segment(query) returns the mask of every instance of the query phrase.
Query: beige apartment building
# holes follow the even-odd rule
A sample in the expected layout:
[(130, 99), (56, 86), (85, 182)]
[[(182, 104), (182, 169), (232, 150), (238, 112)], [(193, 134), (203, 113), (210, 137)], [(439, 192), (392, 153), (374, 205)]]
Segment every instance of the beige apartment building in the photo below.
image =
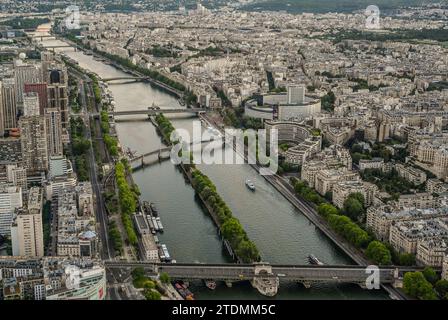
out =
[(22, 208), (17, 210), (16, 211), (16, 216), (11, 227), (11, 235), (13, 251), (13, 256), (19, 256), (39, 258), (44, 256), (43, 231), (42, 222), (42, 216), (41, 211), (34, 210), (30, 210), (26, 208)]
[(416, 258), (416, 262), (421, 265), (428, 266), (441, 267), (443, 263), (446, 254), (448, 253), (448, 249), (446, 241), (442, 239), (430, 239), (428, 240), (423, 240), (418, 242), (417, 247)]
[(436, 136), (432, 136), (418, 135), (413, 139), (416, 141), (411, 141), (409, 149), (410, 149), (411, 155), (415, 157), (420, 163), (425, 164), (428, 169), (432, 172), (440, 179), (445, 179), (448, 174), (448, 139), (446, 135)]
[(345, 200), (349, 197), (350, 194), (357, 193), (361, 193), (364, 197), (366, 206), (370, 206), (373, 202), (374, 197), (379, 191), (378, 187), (374, 184), (358, 180), (353, 181), (344, 181), (336, 183), (333, 187), (333, 195), (332, 200), (334, 204), (339, 208), (343, 208)]
[(446, 254), (443, 262), (442, 269), (442, 279), (448, 280), (448, 254)]
[(18, 256), (35, 257), (39, 258), (44, 256), (43, 230), (42, 219), (42, 189), (38, 187), (34, 187), (29, 190), (27, 207), (16, 209), (16, 215), (11, 227), (11, 237), (14, 256)]
[(419, 209), (436, 208), (440, 206), (440, 201), (438, 197), (434, 197), (431, 193), (417, 193), (415, 194), (400, 195), (400, 196), (397, 202), (399, 208), (415, 208)]
[(367, 213), (366, 224), (367, 228), (371, 230), (380, 241), (388, 241), (390, 237), (390, 232), (391, 226), (399, 222), (417, 220), (425, 220), (448, 215), (448, 207), (419, 209), (414, 208), (402, 209), (401, 208), (388, 205), (376, 207), (371, 207), (367, 209)]
[(443, 182), (438, 179), (434, 178), (435, 179), (428, 179), (426, 183), (426, 191), (431, 194), (436, 193), (438, 194), (443, 193), (448, 191), (448, 184)]
[[(429, 240), (438, 241), (446, 239), (448, 236), (448, 227), (446, 218), (435, 218), (428, 220), (419, 220), (399, 222), (391, 226), (389, 242), (399, 253), (404, 253), (417, 254), (417, 248), (420, 242), (424, 242)], [(421, 261), (436, 259), (428, 257), (428, 249), (430, 246), (433, 251), (435, 247), (433, 245), (423, 244), (423, 246), (420, 250), (421, 258), (420, 256)], [(430, 255), (434, 255), (434, 253), (430, 251)], [(439, 252), (440, 248), (435, 250)]]
[(315, 187), (316, 191), (322, 195), (324, 195), (328, 192), (332, 192), (334, 184), (344, 181), (355, 181), (360, 179), (358, 173), (353, 171), (349, 171), (345, 169), (329, 169), (321, 170), (316, 174), (315, 181)]
[(398, 163), (394, 166), (399, 175), (400, 176), (413, 183), (416, 185), (422, 184), (426, 181), (427, 177), (425, 172), (419, 169), (418, 169)]

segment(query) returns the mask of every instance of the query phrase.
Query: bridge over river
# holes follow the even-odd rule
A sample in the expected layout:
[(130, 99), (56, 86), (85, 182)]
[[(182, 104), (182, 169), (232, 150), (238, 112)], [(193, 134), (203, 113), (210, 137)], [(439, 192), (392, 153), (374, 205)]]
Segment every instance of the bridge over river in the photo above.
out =
[[(127, 69), (123, 70), (131, 73), (136, 75), (134, 76), (125, 76), (106, 78), (102, 78), (102, 81), (107, 82), (122, 80), (144, 81), (146, 81), (154, 84), (178, 96), (178, 97), (182, 97), (184, 96), (184, 92), (180, 90), (174, 88), (158, 80), (152, 78), (148, 76), (141, 75), (134, 71), (135, 72), (129, 72), (132, 70), (125, 70)], [(123, 67), (120, 68), (123, 69)]]
[[(153, 156), (157, 155), (158, 162), (170, 159), (173, 146), (169, 146), (161, 148), (130, 158), (129, 162), (133, 170), (136, 170), (150, 165), (154, 163), (154, 161), (145, 161), (145, 158), (149, 158)], [(218, 140), (209, 139), (211, 140), (205, 140), (194, 142), (194, 141), (188, 144), (190, 148), (195, 145), (211, 143)]]
[[(209, 279), (231, 282), (248, 280), (262, 295), (272, 296), (276, 294), (279, 286), (279, 280), (282, 279), (301, 283), (306, 287), (310, 287), (312, 283), (322, 282), (345, 283), (354, 283), (359, 285), (364, 288), (371, 283), (369, 276), (374, 272), (374, 267), (354, 265), (271, 265), (267, 263), (243, 264), (170, 264), (143, 262), (128, 262), (106, 261), (105, 266), (109, 269), (125, 269), (141, 267), (154, 275), (162, 272), (166, 272), (174, 279), (180, 279), (191, 280), (200, 279), (204, 280)], [(377, 269), (378, 281), (378, 285), (394, 285), (399, 282), (405, 272), (420, 270), (421, 268), (413, 267), (383, 266)]]
[(168, 109), (157, 109), (147, 108), (149, 109), (135, 110), (113, 111), (108, 112), (110, 113), (108, 114), (115, 117), (118, 116), (143, 115), (152, 116), (159, 114), (199, 114), (207, 112), (207, 109), (203, 108), (192, 108), (178, 109), (180, 108), (172, 109), (174, 108)]

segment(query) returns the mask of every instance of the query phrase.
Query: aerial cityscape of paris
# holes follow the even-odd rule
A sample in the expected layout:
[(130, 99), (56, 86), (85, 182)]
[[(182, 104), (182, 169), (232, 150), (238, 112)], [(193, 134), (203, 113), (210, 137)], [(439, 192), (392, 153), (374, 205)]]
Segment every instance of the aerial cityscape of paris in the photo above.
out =
[[(443, 0), (83, 0), (1, 0), (0, 10), (0, 300), (162, 300), (178, 305), (169, 312), (205, 317), (209, 314), (274, 315), (274, 304), (283, 300), (448, 300), (448, 3)], [(252, 300), (254, 305), (209, 309), (181, 309), (197, 303), (183, 300), (211, 301)]]

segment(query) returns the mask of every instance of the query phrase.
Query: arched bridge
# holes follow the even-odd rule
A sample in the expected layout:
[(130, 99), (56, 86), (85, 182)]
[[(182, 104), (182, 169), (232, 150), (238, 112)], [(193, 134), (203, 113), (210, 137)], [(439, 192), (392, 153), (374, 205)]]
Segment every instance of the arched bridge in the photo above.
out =
[[(139, 155), (130, 159), (129, 160), (129, 164), (130, 162), (132, 168), (135, 169), (144, 167), (149, 165), (154, 162), (145, 162), (144, 159), (152, 156), (157, 155), (159, 161), (164, 160), (170, 159), (171, 149), (172, 151), (173, 146), (170, 146), (166, 147), (151, 151), (141, 155)], [(204, 144), (215, 141), (217, 140), (209, 139), (211, 140), (204, 140), (200, 142), (202, 144)], [(192, 142), (188, 145), (191, 147), (196, 144), (199, 144), (199, 141), (197, 142)]]

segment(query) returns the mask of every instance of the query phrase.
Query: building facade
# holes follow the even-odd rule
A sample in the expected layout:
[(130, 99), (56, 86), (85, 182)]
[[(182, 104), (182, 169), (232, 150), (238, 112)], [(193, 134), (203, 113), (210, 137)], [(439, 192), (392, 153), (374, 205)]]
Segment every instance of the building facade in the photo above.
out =
[(2, 79), (1, 86), (1, 91), (2, 91), (1, 95), (2, 101), (1, 105), (3, 109), (0, 113), (0, 115), (3, 119), (3, 130), (7, 130), (17, 128), (17, 121), (18, 113), (16, 97), (16, 85), (14, 79), (10, 78)]
[(54, 108), (46, 108), (45, 111), (45, 115), (47, 131), (48, 143), (47, 141), (48, 149), (48, 153), (49, 157), (56, 156), (62, 156), (63, 152), (63, 148), (62, 135), (63, 137), (62, 129), (61, 114), (58, 109)]
[(13, 252), (13, 256), (19, 256), (39, 258), (44, 256), (44, 243), (43, 234), (42, 211), (42, 190), (36, 186), (30, 189), (29, 193), (28, 208), (17, 209), (15, 213), (15, 218), (11, 227), (11, 236)]
[(46, 172), (48, 169), (48, 149), (47, 130), (45, 118), (42, 116), (32, 116), (30, 117), (21, 117), (19, 123), (21, 138), (22, 155), (24, 164), (30, 174), (36, 174), (42, 172)]
[(11, 224), (13, 219), (13, 215), (15, 211), (23, 206), (22, 190), (20, 187), (14, 186), (1, 185), (0, 188), (0, 235), (9, 237), (11, 233)]

